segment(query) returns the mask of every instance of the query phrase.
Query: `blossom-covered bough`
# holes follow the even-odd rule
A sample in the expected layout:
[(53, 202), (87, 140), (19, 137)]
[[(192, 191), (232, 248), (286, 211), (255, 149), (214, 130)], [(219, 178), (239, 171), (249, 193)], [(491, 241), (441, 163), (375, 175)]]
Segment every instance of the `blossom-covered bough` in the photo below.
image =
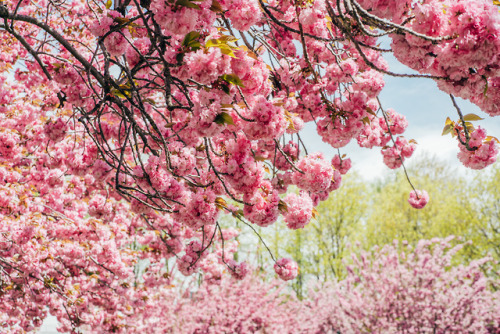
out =
[[(352, 162), (340, 153), (329, 162), (321, 153), (308, 152), (300, 135), (305, 123), (313, 122), (323, 140), (338, 150), (355, 139), (361, 147), (380, 147), (384, 162), (391, 168), (399, 168), (415, 149), (415, 142), (401, 136), (408, 125), (404, 116), (382, 106), (378, 96), (384, 85), (383, 74), (436, 80), (440, 89), (448, 93), (459, 114), (458, 121), (447, 120), (444, 132), (456, 136), (460, 149), (459, 158), (467, 167), (481, 169), (494, 162), (498, 153), (497, 140), (471, 123), (480, 117), (462, 113), (454, 97), (470, 100), (491, 116), (500, 115), (500, 17), (497, 7), (487, 0), (433, 1), (248, 0), (86, 1), (18, 0), (0, 2), (0, 285), (0, 324), (28, 330), (40, 325), (48, 310), (57, 316), (65, 331), (83, 326), (96, 331), (134, 331), (126, 316), (156, 307), (148, 298), (170, 282), (170, 270), (165, 259), (176, 258), (177, 269), (187, 276), (202, 269), (208, 279), (218, 281), (224, 270), (241, 279), (249, 270), (247, 265), (231, 259), (237, 248), (236, 229), (223, 229), (217, 221), (223, 212), (248, 225), (268, 226), (282, 217), (290, 229), (303, 228), (315, 214), (315, 206), (337, 188)], [(293, 279), (299, 268), (289, 259), (279, 259), (274, 266), (280, 278)], [(419, 74), (393, 73), (382, 56), (389, 52)], [(421, 209), (430, 197), (424, 191), (412, 190), (409, 204)], [(378, 44), (383, 35), (393, 40), (388, 50)], [(139, 271), (138, 258), (150, 263), (146, 272)], [(296, 186), (301, 193), (284, 195), (290, 186)], [(18, 317), (22, 309), (27, 317)]]

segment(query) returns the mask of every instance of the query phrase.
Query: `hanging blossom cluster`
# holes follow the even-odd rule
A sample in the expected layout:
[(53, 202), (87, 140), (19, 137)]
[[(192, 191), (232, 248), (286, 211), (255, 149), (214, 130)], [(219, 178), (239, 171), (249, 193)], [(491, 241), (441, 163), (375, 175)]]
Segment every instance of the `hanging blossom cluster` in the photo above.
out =
[(414, 190), (410, 192), (410, 193), (408, 201), (410, 205), (414, 208), (419, 209), (423, 208), (427, 204), (429, 200), (429, 196), (427, 192), (424, 190)]
[[(444, 92), (470, 100), (491, 116), (499, 115), (500, 14), (491, 2), (484, 0), (404, 2), (393, 3), (349, 0), (336, 3), (330, 1), (252, 0), (146, 0), (130, 2), (86, 1), (18, 0), (0, 3), (0, 245), (0, 324), (6, 328), (28, 331), (38, 328), (49, 311), (59, 319), (62, 332), (84, 327), (95, 332), (132, 332), (127, 320), (135, 314), (146, 314), (156, 307), (148, 291), (170, 285), (172, 263), (182, 275), (203, 272), (207, 281), (219, 283), (225, 272), (242, 280), (251, 268), (235, 259), (238, 230), (222, 228), (218, 220), (224, 213), (245, 225), (267, 227), (282, 219), (290, 229), (304, 228), (315, 215), (315, 207), (339, 187), (352, 162), (341, 153), (330, 160), (320, 153), (308, 152), (301, 134), (306, 122), (315, 126), (322, 140), (338, 150), (353, 141), (366, 148), (379, 147), (386, 165), (398, 169), (415, 149), (415, 142), (402, 136), (407, 126), (406, 118), (392, 109), (384, 109), (378, 97), (384, 85), (383, 74), (407, 76), (392, 72), (383, 58), (378, 38), (388, 34), (392, 41), (391, 50), (400, 61), (422, 73), (409, 76), (433, 78)], [(459, 141), (461, 161), (470, 168), (483, 168), (495, 161), (499, 144), (481, 128), (473, 129), (457, 107), (461, 120), (449, 128)], [(292, 259), (280, 259), (273, 265), (278, 276), (285, 280), (294, 279), (299, 269)], [(416, 193), (410, 204), (424, 206), (425, 193)]]

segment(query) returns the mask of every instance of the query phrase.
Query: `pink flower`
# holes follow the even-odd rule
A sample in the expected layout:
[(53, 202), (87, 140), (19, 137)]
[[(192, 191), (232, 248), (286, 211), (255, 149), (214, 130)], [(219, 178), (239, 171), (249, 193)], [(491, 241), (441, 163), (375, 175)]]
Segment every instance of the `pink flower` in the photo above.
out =
[[(483, 128), (479, 127), (470, 134), (469, 147), (476, 149), (471, 151), (459, 142), (459, 147), (460, 151), (457, 155), (459, 159), (466, 167), (477, 170), (482, 169), (492, 164), (496, 161), (498, 153), (498, 144), (494, 139), (486, 140), (487, 136), (486, 132)], [(461, 133), (462, 140), (465, 140), (464, 135)]]
[(332, 181), (332, 177), (334, 176), (334, 171), (331, 165), (324, 157), (322, 153), (318, 152), (309, 155), (301, 159), (297, 164), (297, 168), (304, 172), (295, 171), (292, 175), (293, 182), (300, 188), (307, 191), (316, 192), (324, 191), (328, 189)]
[(408, 201), (412, 207), (417, 209), (421, 209), (426, 206), (429, 200), (429, 196), (427, 192), (424, 190), (415, 190), (410, 192), (410, 195)]
[(54, 122), (50, 121), (45, 124), (44, 131), (46, 135), (47, 135), (49, 139), (55, 142), (61, 141), (64, 137), (66, 134), (67, 129), (67, 125), (65, 121), (63, 119), (59, 118)]
[(342, 158), (338, 155), (335, 155), (332, 159), (332, 166), (343, 175), (345, 175), (350, 169), (352, 165), (351, 159), (350, 158), (344, 159), (346, 158)]
[(281, 279), (286, 281), (294, 279), (298, 274), (299, 270), (298, 264), (294, 261), (292, 259), (286, 258), (281, 258), (275, 263), (274, 268), (275, 271)]
[(280, 198), (278, 193), (267, 180), (260, 186), (264, 189), (260, 192), (257, 192), (250, 201), (250, 205), (245, 205), (243, 210), (246, 218), (253, 223), (263, 227), (271, 225), (278, 219), (279, 213), (279, 206)]
[(297, 229), (305, 227), (308, 224), (312, 217), (313, 205), (313, 201), (306, 192), (301, 192), (300, 197), (292, 193), (287, 195), (284, 199), (287, 205), (287, 210), (284, 216), (284, 220), (287, 224), (290, 229)]
[(398, 137), (395, 142), (395, 145), (392, 147), (383, 148), (381, 152), (383, 156), (383, 161), (389, 168), (394, 169), (399, 168), (402, 164), (405, 159), (411, 157), (416, 147), (416, 145), (410, 141), (409, 141), (403, 137)]
[(228, 263), (230, 269), (229, 271), (232, 277), (238, 280), (240, 280), (244, 279), (249, 272), (250, 270), (249, 265), (245, 262), (239, 263), (239, 265), (236, 261), (232, 260), (229, 260)]

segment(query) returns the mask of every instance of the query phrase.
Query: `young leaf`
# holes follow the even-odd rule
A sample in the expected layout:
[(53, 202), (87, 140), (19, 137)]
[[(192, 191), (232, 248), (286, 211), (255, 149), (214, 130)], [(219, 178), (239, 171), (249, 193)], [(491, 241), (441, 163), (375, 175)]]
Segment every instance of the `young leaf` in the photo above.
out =
[(205, 46), (206, 48), (215, 47), (219, 48), (221, 51), (221, 53), (228, 55), (234, 58), (236, 58), (236, 56), (232, 50), (237, 48), (228, 44), (233, 42), (237, 40), (234, 36), (230, 36), (226, 35), (220, 38), (216, 39), (211, 39), (207, 41), (206, 40)]
[(214, 12), (219, 13), (223, 12), (223, 9), (221, 5), (218, 1), (214, 0), (212, 0), (212, 4), (210, 8), (209, 9)]
[(229, 56), (233, 58), (237, 58), (232, 49), (228, 46), (224, 44), (219, 47), (221, 51), (221, 53)]
[(448, 124), (446, 124), (443, 130), (442, 135), (443, 136), (448, 134), (452, 131), (453, 127), (452, 125)]
[[(199, 33), (195, 31), (191, 31), (185, 36), (182, 42), (182, 45), (185, 46), (192, 47), (192, 43), (195, 42), (197, 42), (197, 40), (200, 36), (200, 34)], [(198, 44), (199, 46), (199, 41)]]
[(479, 116), (471, 113), (466, 115), (462, 118), (466, 121), (471, 121), (482, 120), (484, 119)]
[(205, 47), (208, 48), (213, 47), (217, 47), (221, 44), (218, 39), (211, 39), (207, 41), (206, 40)]
[(242, 81), (237, 75), (233, 74), (225, 74), (220, 77), (223, 81), (242, 87), (244, 87), (244, 85)]
[(219, 197), (218, 196), (215, 200), (215, 204), (218, 208), (222, 210), (226, 208), (227, 208), (227, 204), (225, 200), (223, 198)]
[(175, 5), (184, 7), (196, 9), (200, 9), (201, 8), (197, 5), (193, 3), (189, 0), (177, 0), (175, 4)]
[(221, 36), (219, 39), (221, 42), (228, 43), (236, 42), (238, 39), (235, 37), (231, 35), (223, 35), (225, 36)]
[(366, 113), (367, 112), (372, 115), (375, 116), (376, 116), (376, 114), (371, 108), (367, 107), (366, 109)]
[(234, 125), (234, 122), (232, 118), (228, 113), (224, 112), (223, 112), (219, 114), (218, 114), (214, 120), (214, 122), (220, 125), (227, 124)]
[(498, 140), (496, 137), (492, 136), (487, 136), (484, 141), (486, 143), (487, 143), (493, 140), (500, 144), (499, 138)]
[(289, 212), (288, 211), (287, 203), (282, 200), (280, 200), (278, 204), (278, 210), (283, 213)]

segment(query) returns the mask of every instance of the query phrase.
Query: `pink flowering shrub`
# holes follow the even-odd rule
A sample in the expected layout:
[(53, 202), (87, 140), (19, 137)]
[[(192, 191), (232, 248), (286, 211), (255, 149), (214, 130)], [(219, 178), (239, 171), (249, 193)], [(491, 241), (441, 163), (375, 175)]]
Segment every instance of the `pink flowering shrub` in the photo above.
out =
[[(316, 286), (300, 301), (286, 289), (282, 281), (265, 282), (261, 277), (247, 276), (239, 281), (227, 278), (215, 284), (205, 280), (197, 290), (191, 286), (187, 289), (170, 287), (156, 290), (146, 302), (151, 316), (142, 318), (135, 313), (129, 317), (142, 328), (153, 328), (184, 333), (208, 332), (277, 333), (354, 333), (367, 331), (377, 333), (406, 331), (410, 332), (427, 331), (446, 333), (449, 329), (458, 332), (493, 333), (500, 327), (498, 312), (500, 305), (500, 294), (490, 289), (488, 280), (481, 269), (492, 259), (487, 258), (464, 265), (451, 265), (452, 256), (464, 245), (451, 247), (451, 239), (421, 240), (414, 249), (407, 246), (400, 248), (395, 244), (353, 256), (353, 263), (347, 267), (348, 273), (346, 278), (337, 282), (326, 282)], [(285, 258), (278, 261), (284, 267), (291, 268), (294, 264)], [(151, 307), (152, 303), (161, 304), (163, 308)]]
[(387, 333), (404, 331), (409, 332), (426, 332), (445, 333), (449, 331), (460, 333), (489, 333), (499, 329), (498, 311), (500, 306), (499, 294), (490, 290), (481, 267), (491, 259), (486, 258), (466, 265), (451, 266), (451, 258), (463, 245), (451, 247), (449, 239), (421, 240), (415, 248), (405, 247), (399, 252), (397, 245), (390, 245), (353, 257), (353, 265), (347, 266), (348, 272), (347, 278), (339, 282), (328, 283), (314, 292), (310, 297), (309, 305), (322, 331), (334, 330), (344, 333), (370, 332)]
[[(287, 334), (298, 333), (307, 333), (309, 328), (315, 328), (314, 321), (307, 320), (307, 310), (292, 293), (288, 293), (281, 281), (263, 282), (262, 277), (250, 276), (240, 281), (232, 279), (224, 279), (220, 284), (214, 285), (204, 281), (199, 288), (191, 286), (184, 290), (173, 287), (167, 287), (152, 294), (144, 304), (149, 313), (149, 317), (142, 317), (136, 314), (130, 314), (130, 320), (138, 326), (127, 329), (133, 333), (138, 333), (142, 330), (157, 330), (175, 333), (283, 333)], [(154, 307), (154, 303), (162, 305), (162, 308)]]

